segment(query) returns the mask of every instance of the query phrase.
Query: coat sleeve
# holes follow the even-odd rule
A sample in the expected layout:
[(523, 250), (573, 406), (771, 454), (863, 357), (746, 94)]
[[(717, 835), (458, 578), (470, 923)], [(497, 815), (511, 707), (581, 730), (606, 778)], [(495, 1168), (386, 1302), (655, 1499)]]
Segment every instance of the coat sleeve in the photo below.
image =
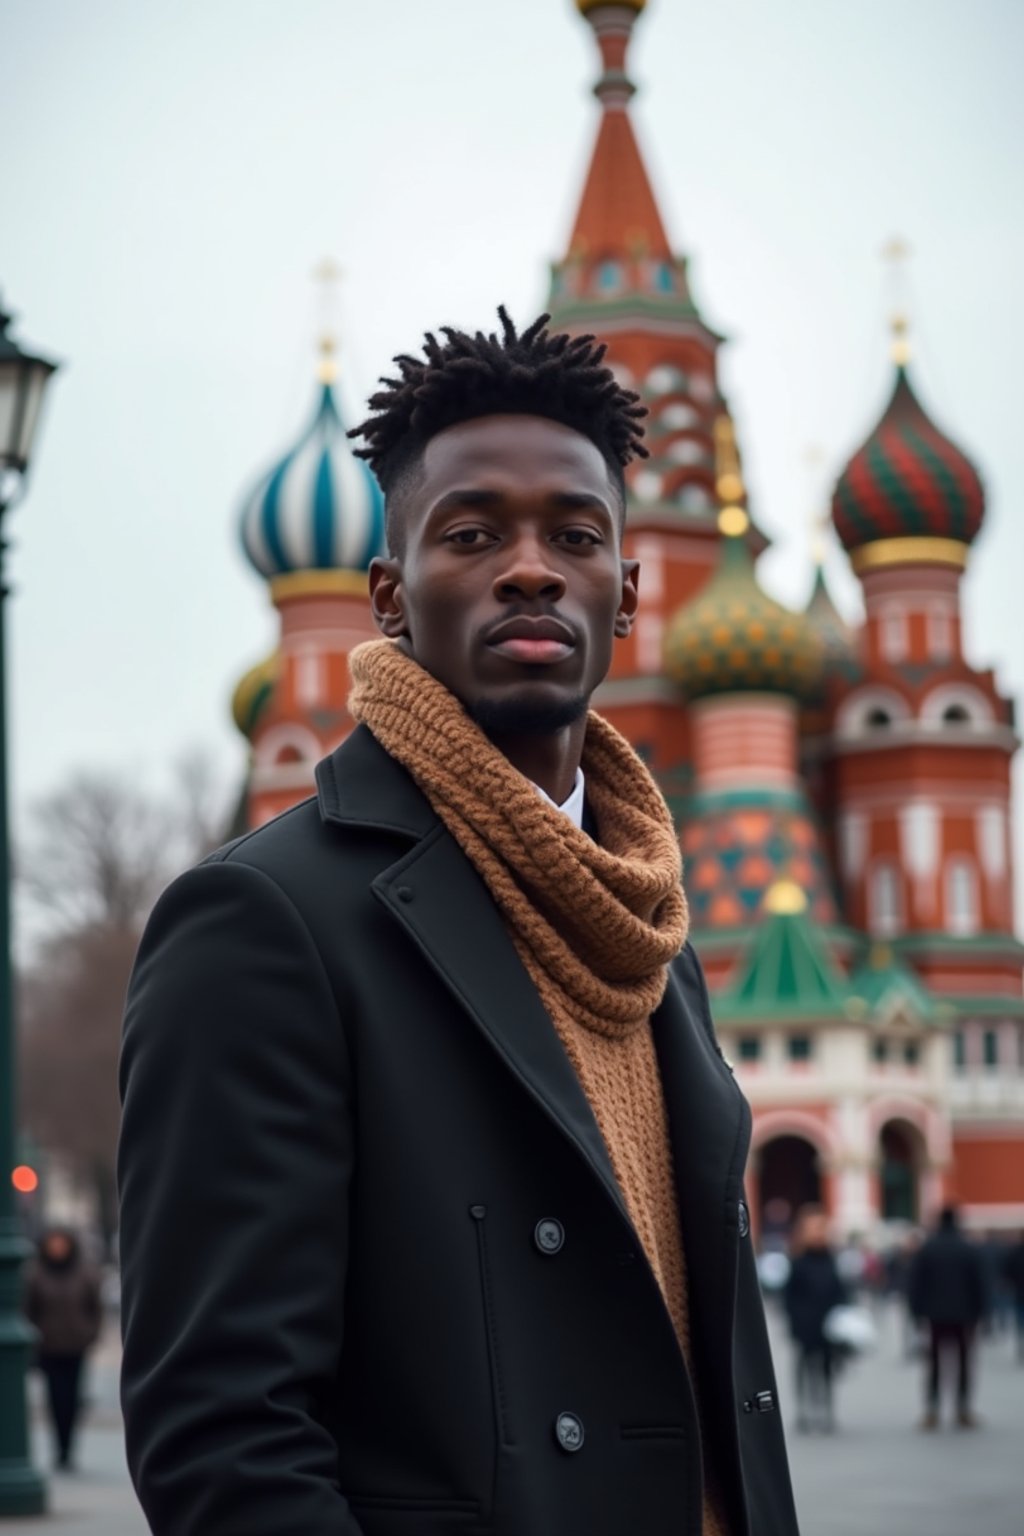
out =
[(121, 1061), (122, 1127), (119, 1154), (124, 1351), (122, 1394), (129, 1468), (153, 1536), (278, 1536), (360, 1536), (338, 1484), (336, 1446), (317, 1412), (335, 1377), (341, 1345), (352, 1134), (348, 1063), (338, 1006), (308, 929), (286, 894), (268, 875), (235, 859), (205, 864), (178, 879), (161, 899), (146, 929), (129, 987)]

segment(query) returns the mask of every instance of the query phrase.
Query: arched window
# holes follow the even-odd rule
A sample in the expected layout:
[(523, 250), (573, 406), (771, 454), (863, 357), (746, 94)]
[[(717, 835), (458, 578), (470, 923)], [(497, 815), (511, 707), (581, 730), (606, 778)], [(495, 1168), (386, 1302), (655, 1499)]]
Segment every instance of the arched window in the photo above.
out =
[(954, 856), (949, 859), (946, 870), (945, 887), (946, 925), (949, 933), (960, 936), (969, 936), (977, 932), (980, 925), (977, 874), (973, 861), (965, 856)]
[(946, 683), (932, 690), (923, 700), (920, 707), (920, 718), (926, 729), (939, 730), (948, 725), (972, 727), (981, 730), (991, 727), (995, 722), (991, 703), (977, 687), (961, 683)]
[(905, 730), (912, 725), (912, 715), (907, 700), (893, 689), (876, 686), (869, 686), (862, 689), (857, 689), (843, 701), (839, 708), (836, 719), (836, 729), (840, 740), (849, 741), (870, 737), (875, 732), (893, 729)]
[(904, 923), (902, 882), (899, 868), (892, 859), (878, 859), (872, 868), (869, 887), (869, 903), (868, 922), (871, 933), (880, 937), (894, 937), (901, 929)]
[(601, 292), (608, 293), (618, 292), (622, 284), (622, 271), (620, 266), (617, 262), (608, 260), (601, 263), (597, 272), (597, 285)]

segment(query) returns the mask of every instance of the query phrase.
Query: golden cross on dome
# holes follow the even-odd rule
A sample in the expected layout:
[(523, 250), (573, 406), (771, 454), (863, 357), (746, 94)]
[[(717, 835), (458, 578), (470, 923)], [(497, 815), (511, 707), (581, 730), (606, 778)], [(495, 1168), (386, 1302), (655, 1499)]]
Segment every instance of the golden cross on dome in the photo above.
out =
[(318, 286), (319, 336), (317, 345), (319, 354), (317, 373), (319, 381), (324, 384), (332, 384), (337, 376), (336, 352), (337, 348), (336, 321), (338, 302), (338, 288), (343, 275), (343, 269), (332, 257), (326, 256), (313, 268), (312, 277)]
[(890, 289), (895, 303), (890, 322), (892, 339), (891, 354), (893, 362), (902, 367), (910, 361), (910, 348), (908, 336), (909, 323), (905, 310), (905, 305), (899, 302), (901, 295), (905, 297), (905, 263), (912, 253), (910, 245), (899, 236), (894, 236), (882, 247), (881, 255), (890, 267)]

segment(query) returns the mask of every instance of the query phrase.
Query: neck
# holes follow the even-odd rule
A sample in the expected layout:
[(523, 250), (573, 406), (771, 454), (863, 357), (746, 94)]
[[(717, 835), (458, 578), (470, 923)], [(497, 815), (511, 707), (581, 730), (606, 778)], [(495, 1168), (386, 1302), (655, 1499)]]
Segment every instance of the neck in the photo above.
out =
[(570, 725), (550, 735), (489, 733), (492, 743), (518, 771), (538, 786), (558, 805), (562, 805), (572, 792), (581, 759), (587, 721), (585, 715)]

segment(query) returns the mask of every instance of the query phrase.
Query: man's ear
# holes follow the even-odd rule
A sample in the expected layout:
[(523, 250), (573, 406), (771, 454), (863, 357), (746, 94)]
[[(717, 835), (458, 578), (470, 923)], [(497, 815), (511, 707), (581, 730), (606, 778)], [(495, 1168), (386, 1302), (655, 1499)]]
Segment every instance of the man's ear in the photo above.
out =
[(621, 560), (622, 576), (622, 591), (619, 608), (615, 618), (614, 633), (617, 638), (625, 638), (630, 634), (636, 617), (639, 603), (638, 589), (640, 564), (638, 560)]
[(377, 627), (386, 638), (395, 639), (407, 636), (408, 631), (403, 608), (401, 579), (402, 575), (401, 562), (394, 558), (374, 557), (369, 569), (369, 591), (372, 614)]

